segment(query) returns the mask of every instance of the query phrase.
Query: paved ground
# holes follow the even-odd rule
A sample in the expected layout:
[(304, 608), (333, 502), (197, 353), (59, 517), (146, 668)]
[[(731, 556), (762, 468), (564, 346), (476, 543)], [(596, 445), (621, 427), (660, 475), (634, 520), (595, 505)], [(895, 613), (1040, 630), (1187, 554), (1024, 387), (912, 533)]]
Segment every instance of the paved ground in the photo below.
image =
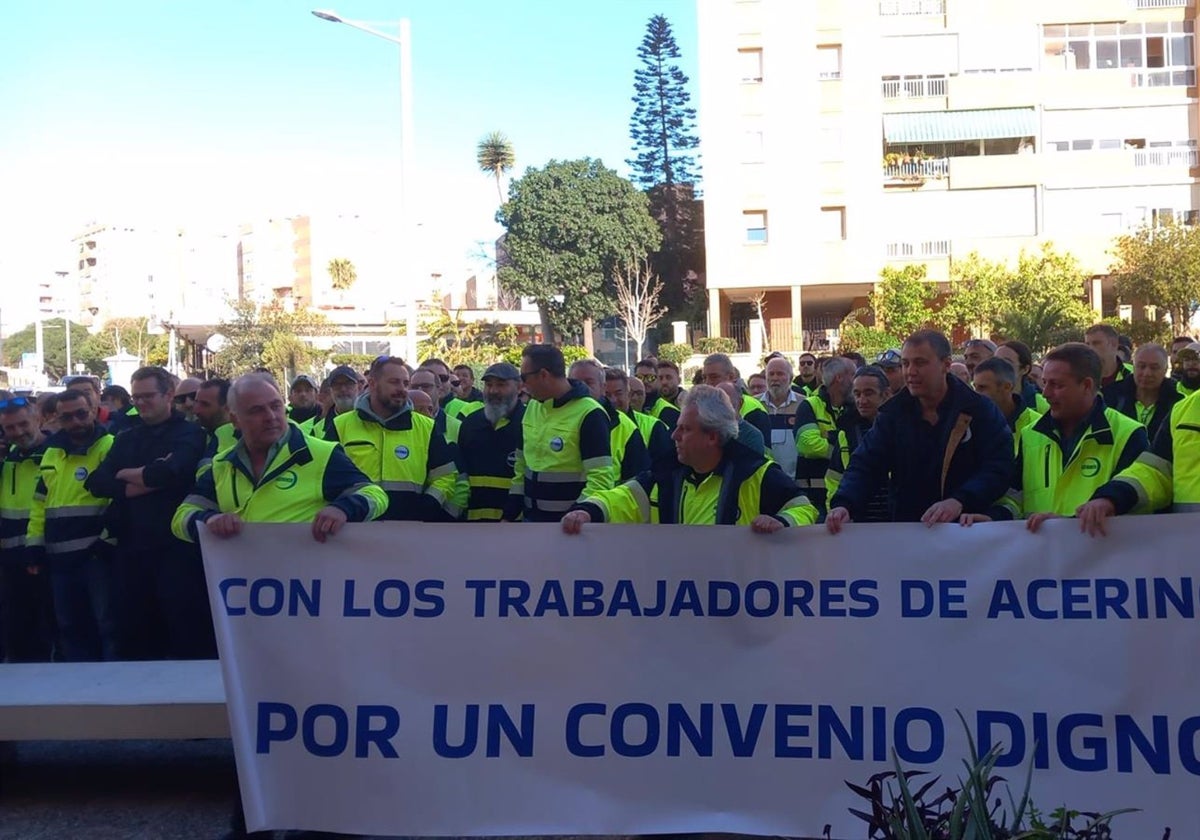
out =
[(218, 838), (227, 829), (237, 784), (230, 741), (211, 740), (190, 742), (168, 741), (32, 742), (7, 745), (0, 757), (0, 840), (59, 840), (63, 838), (172, 840)]

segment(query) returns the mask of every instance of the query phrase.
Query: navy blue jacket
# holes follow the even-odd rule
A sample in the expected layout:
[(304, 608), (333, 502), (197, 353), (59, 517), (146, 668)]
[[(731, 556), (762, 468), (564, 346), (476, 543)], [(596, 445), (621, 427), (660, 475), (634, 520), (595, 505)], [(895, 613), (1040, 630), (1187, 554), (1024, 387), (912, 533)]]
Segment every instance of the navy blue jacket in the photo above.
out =
[[(938, 423), (934, 428), (922, 419), (919, 401), (904, 389), (883, 404), (872, 428), (866, 432), (850, 460), (839, 489), (828, 507), (847, 507), (853, 520), (864, 517), (875, 491), (889, 482), (889, 507), (892, 521), (917, 522), (929, 507), (943, 499), (955, 498), (961, 502), (965, 513), (983, 513), (1007, 491), (1014, 457), (1013, 439), (1005, 419), (995, 404), (952, 376), (947, 376), (948, 391), (938, 409)], [(959, 439), (947, 466), (944, 455), (954, 438)]]

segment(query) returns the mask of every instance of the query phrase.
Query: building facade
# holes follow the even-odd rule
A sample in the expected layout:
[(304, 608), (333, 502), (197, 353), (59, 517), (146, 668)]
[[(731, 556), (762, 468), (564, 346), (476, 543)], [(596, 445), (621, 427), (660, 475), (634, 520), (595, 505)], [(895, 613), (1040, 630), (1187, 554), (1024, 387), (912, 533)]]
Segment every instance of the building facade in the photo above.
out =
[(988, 259), (1011, 259), (1048, 241), (1078, 257), (1095, 279), (1082, 291), (1097, 311), (1113, 315), (1116, 301), (1107, 280), (1113, 236), (1168, 217), (1192, 225), (1200, 214), (1194, 1), (1188, 0), (769, 0), (698, 0), (701, 129), (705, 168), (708, 334), (741, 338), (760, 298), (773, 349), (827, 348), (842, 317), (865, 304), (882, 267), (924, 263), (931, 281), (948, 281), (952, 263), (974, 251)]

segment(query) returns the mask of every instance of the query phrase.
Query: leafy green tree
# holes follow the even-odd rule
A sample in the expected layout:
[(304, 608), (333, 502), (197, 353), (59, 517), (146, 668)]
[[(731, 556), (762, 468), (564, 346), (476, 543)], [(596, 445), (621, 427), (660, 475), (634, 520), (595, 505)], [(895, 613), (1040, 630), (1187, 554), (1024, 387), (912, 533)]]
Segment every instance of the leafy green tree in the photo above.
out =
[(976, 251), (952, 263), (949, 291), (935, 317), (937, 325), (949, 334), (961, 330), (973, 334), (990, 334), (1005, 313), (1011, 309), (1007, 294), (1010, 272), (1006, 264), (983, 259)]
[(926, 279), (927, 269), (924, 264), (911, 264), (901, 268), (885, 267), (880, 274), (881, 279), (869, 297), (876, 324), (892, 335), (906, 336), (930, 324), (934, 317), (931, 305), (938, 295), (937, 286)]
[(698, 147), (698, 139), (695, 132), (696, 110), (689, 105), (688, 79), (678, 66), (680, 52), (668, 20), (663, 15), (654, 15), (647, 23), (645, 36), (638, 50), (639, 67), (634, 73), (634, 112), (631, 118), (630, 133), (636, 158), (626, 161), (634, 173), (634, 181), (644, 190), (659, 185), (693, 183), (697, 180), (696, 163), (692, 150)]
[(327, 271), (331, 279), (332, 289), (343, 292), (349, 290), (357, 280), (356, 268), (349, 259), (339, 258), (333, 258), (327, 265)]
[[(67, 368), (65, 318), (43, 320), (43, 350), (44, 372), (53, 378), (58, 379), (70, 372)], [(6, 337), (3, 343), (4, 365), (19, 366), (23, 354), (36, 352), (35, 324), (30, 324)], [(85, 349), (89, 336), (87, 328), (73, 321), (69, 324), (72, 346), (71, 363), (84, 363), (89, 372), (100, 374), (106, 369), (103, 363), (94, 364), (97, 360), (87, 355)]]
[(1170, 223), (1154, 226), (1144, 226), (1132, 233), (1117, 238), (1114, 250), (1115, 259), (1111, 271), (1116, 281), (1117, 294), (1122, 301), (1152, 305), (1169, 314), (1175, 335), (1187, 333), (1189, 324), (1200, 303), (1200, 228)]
[(329, 352), (312, 347), (303, 338), (332, 334), (333, 328), (323, 315), (309, 310), (290, 312), (277, 305), (258, 306), (254, 302), (243, 300), (232, 303), (232, 316), (218, 325), (218, 331), (225, 339), (225, 344), (213, 357), (209, 368), (220, 375), (231, 378), (257, 367), (270, 369), (280, 382), (290, 381), (297, 373), (317, 371)]
[(524, 344), (518, 343), (516, 330), (512, 326), (489, 322), (464, 321), (459, 311), (452, 312), (440, 307), (425, 314), (422, 319), (421, 332), (428, 337), (419, 342), (419, 353), (422, 358), (438, 357), (452, 366), (463, 364), (484, 367), (504, 359), (505, 351), (515, 347), (518, 353)]
[(477, 162), (481, 172), (491, 175), (495, 178), (499, 202), (504, 203), (504, 196), (501, 188), (502, 177), (511, 171), (515, 164), (515, 155), (513, 144), (503, 132), (494, 131), (487, 134), (479, 142), (477, 146)]
[(565, 336), (577, 335), (586, 320), (616, 313), (613, 271), (623, 261), (640, 258), (660, 245), (661, 232), (647, 209), (647, 197), (598, 160), (587, 158), (574, 161), (551, 161), (542, 169), (531, 168), (510, 185), (510, 199), (498, 210), (496, 219), (506, 228), (498, 273), (500, 283), (513, 293), (533, 298), (537, 303), (546, 340), (551, 340), (556, 331)]
[(838, 352), (855, 351), (870, 359), (886, 350), (897, 347), (901, 344), (901, 339), (889, 331), (877, 326), (871, 326), (864, 323), (872, 316), (868, 308), (860, 308), (849, 313), (840, 324)]

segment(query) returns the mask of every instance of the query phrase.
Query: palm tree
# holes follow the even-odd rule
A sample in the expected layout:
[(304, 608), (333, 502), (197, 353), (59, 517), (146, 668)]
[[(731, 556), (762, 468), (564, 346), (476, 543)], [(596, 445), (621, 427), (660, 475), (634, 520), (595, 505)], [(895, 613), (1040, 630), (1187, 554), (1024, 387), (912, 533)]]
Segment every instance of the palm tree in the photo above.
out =
[(481, 172), (493, 175), (496, 181), (498, 197), (502, 204), (504, 200), (501, 185), (501, 177), (512, 169), (515, 163), (515, 155), (512, 143), (503, 132), (490, 132), (477, 145), (477, 160)]
[(338, 291), (346, 291), (353, 285), (357, 278), (356, 270), (353, 264), (349, 259), (336, 258), (330, 260), (327, 266), (327, 271), (331, 278), (332, 288)]

